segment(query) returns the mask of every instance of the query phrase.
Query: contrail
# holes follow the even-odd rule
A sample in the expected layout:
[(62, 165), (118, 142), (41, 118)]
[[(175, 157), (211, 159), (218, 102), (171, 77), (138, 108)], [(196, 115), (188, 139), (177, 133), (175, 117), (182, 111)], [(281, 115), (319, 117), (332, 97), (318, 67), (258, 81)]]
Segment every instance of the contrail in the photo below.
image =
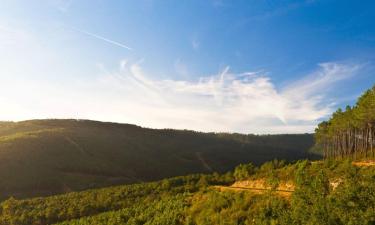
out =
[(133, 49), (125, 45), (120, 43), (106, 38), (89, 32), (87, 31), (74, 28), (72, 28), (76, 31), (87, 35), (109, 43), (126, 49), (131, 50)]

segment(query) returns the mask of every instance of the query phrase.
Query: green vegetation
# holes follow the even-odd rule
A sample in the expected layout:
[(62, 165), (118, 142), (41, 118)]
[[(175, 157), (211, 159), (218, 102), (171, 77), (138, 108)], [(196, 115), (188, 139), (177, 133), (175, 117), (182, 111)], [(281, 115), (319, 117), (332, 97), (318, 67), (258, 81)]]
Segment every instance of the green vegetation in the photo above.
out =
[(0, 122), (0, 200), (13, 196), (19, 198), (37, 196), (43, 196), (115, 185), (159, 180), (164, 178), (197, 173), (225, 172), (233, 169), (236, 165), (250, 161), (257, 165), (275, 158), (290, 160), (295, 160), (315, 157), (307, 151), (313, 144), (313, 136), (309, 134), (295, 135), (249, 135), (217, 133), (204, 133), (189, 131), (147, 129), (132, 125), (100, 122), (83, 120), (35, 120), (15, 123), (11, 122)]
[(249, 164), (241, 164), (235, 168), (234, 172), (234, 176), (236, 180), (244, 180), (250, 177), (250, 175), (254, 174), (255, 170), (255, 168), (253, 164), (251, 163), (247, 163)]
[[(141, 224), (165, 224), (198, 225), (221, 224), (347, 224), (375, 224), (375, 167), (355, 167), (350, 160), (340, 161), (331, 160), (311, 162), (305, 160), (292, 164), (288, 164), (283, 161), (272, 161), (257, 167), (250, 165), (242, 165), (225, 174), (200, 174), (166, 179), (156, 182), (128, 185), (77, 192), (49, 197), (18, 200), (11, 198), (1, 203), (0, 208), (0, 224), (9, 225), (58, 224), (62, 225)], [(293, 180), (296, 190), (289, 196), (281, 196), (274, 188), (260, 193), (249, 191), (222, 191), (214, 185), (223, 185), (227, 186), (235, 182), (234, 171), (249, 171), (247, 175), (242, 174), (237, 179), (250, 179), (269, 178), (270, 174), (277, 181)]]
[(366, 91), (358, 100), (354, 107), (347, 106), (345, 111), (338, 109), (332, 116), (329, 121), (325, 121), (319, 124), (315, 135), (317, 148), (322, 148), (324, 151), (324, 158), (334, 158), (351, 156), (355, 158), (366, 157), (370, 156), (375, 157), (375, 151), (374, 147), (375, 139), (375, 85), (373, 88)]

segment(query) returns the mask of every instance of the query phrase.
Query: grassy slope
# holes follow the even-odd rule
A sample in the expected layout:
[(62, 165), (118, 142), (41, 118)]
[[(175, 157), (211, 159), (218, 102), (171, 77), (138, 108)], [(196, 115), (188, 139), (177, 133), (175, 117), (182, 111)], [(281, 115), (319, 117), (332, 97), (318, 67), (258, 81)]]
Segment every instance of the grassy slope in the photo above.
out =
[(21, 197), (51, 194), (104, 186), (155, 180), (167, 177), (195, 173), (215, 171), (222, 172), (230, 170), (239, 163), (250, 161), (257, 164), (276, 158), (291, 160), (305, 158), (309, 156), (306, 151), (312, 146), (312, 135), (291, 135), (261, 136), (249, 135), (201, 133), (189, 131), (147, 129), (132, 125), (109, 123), (81, 120), (35, 120), (15, 123), (9, 122), (0, 122), (0, 198), (11, 196)]

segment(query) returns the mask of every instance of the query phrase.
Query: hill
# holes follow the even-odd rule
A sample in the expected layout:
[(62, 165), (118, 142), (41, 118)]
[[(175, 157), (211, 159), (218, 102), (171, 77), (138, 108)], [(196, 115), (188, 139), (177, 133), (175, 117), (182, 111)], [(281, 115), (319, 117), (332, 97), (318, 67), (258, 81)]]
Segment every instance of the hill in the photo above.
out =
[(106, 224), (112, 225), (135, 224), (159, 225), (164, 224), (176, 225), (241, 224), (278, 224), (282, 225), (297, 224), (375, 224), (375, 166), (359, 166), (349, 160), (341, 161), (299, 161), (293, 164), (288, 164), (283, 161), (275, 160), (256, 167), (251, 164), (242, 164), (233, 171), (225, 174), (199, 174), (165, 179), (157, 182), (127, 185), (77, 192), (49, 197), (18, 200), (11, 198), (0, 204), (0, 224), (34, 225), (53, 224), (67, 225)]
[(218, 133), (203, 133), (185, 130), (149, 129), (127, 124), (108, 123), (84, 120), (34, 120), (19, 122), (0, 122), (0, 198), (6, 198), (10, 196), (23, 197), (40, 196), (119, 184), (125, 184), (156, 180), (164, 178), (194, 173), (223, 172), (233, 169), (239, 163), (252, 162), (256, 165), (275, 158), (290, 160), (296, 160), (315, 156), (308, 153), (308, 149), (313, 145), (313, 138), (311, 134), (291, 135), (249, 135)]

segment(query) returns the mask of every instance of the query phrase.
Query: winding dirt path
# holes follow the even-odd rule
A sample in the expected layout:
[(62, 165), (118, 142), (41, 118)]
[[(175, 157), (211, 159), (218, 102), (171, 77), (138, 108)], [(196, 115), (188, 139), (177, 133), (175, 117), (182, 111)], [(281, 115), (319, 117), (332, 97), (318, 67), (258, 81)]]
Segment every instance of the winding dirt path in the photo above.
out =
[[(263, 188), (253, 188), (241, 187), (223, 186), (212, 186), (216, 189), (218, 189), (221, 191), (249, 191), (255, 193), (261, 194), (267, 191), (271, 191), (271, 189)], [(281, 196), (290, 197), (291, 195), (294, 191), (286, 190), (282, 190), (276, 189), (275, 192)]]

